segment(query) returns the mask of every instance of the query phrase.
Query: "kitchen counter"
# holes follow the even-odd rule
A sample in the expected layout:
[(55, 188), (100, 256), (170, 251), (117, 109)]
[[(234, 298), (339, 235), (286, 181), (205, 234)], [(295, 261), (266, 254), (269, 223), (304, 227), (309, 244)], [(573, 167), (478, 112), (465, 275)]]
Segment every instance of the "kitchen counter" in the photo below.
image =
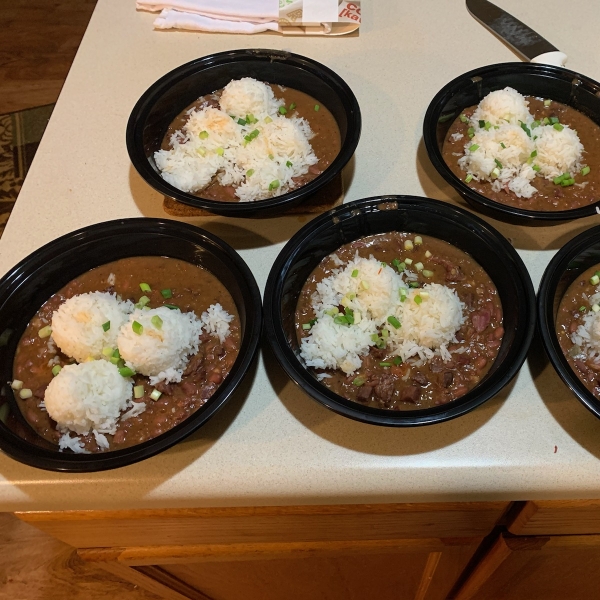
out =
[[(600, 498), (600, 422), (574, 398), (551, 368), (537, 339), (519, 375), (495, 398), (465, 416), (443, 424), (411, 429), (381, 428), (358, 423), (329, 412), (295, 387), (266, 348), (226, 407), (188, 439), (160, 455), (126, 468), (94, 474), (62, 474), (33, 469), (0, 454), (0, 510), (124, 509), (368, 503)], [(363, 116), (363, 133), (355, 156), (344, 171), (345, 201), (381, 194), (421, 195), (463, 205), (455, 192), (437, 175), (427, 157), (421, 135), (423, 117), (429, 101), (444, 84), (465, 71), (487, 64), (517, 60), (516, 55), (470, 16), (461, 1), (424, 0), (418, 3), (364, 2), (360, 33), (339, 38), (224, 35), (152, 30), (153, 14), (134, 11), (134, 0), (100, 0), (92, 18), (0, 244), (0, 275), (44, 243), (75, 229), (109, 219), (140, 216), (169, 218), (162, 209), (162, 197), (146, 185), (131, 166), (125, 146), (125, 128), (129, 113), (140, 95), (159, 77), (179, 65), (200, 56), (235, 48), (255, 47), (288, 50), (321, 61), (343, 77), (357, 96)], [(538, 31), (569, 56), (567, 67), (600, 81), (600, 53), (596, 52), (600, 15), (586, 0), (574, 0), (567, 6), (555, 0), (523, 4), (516, 0), (502, 0), (501, 6)], [(241, 253), (263, 290), (270, 266), (281, 247), (310, 217), (292, 216), (262, 221), (215, 217), (187, 219), (224, 239)], [(550, 227), (517, 227), (489, 219), (512, 242), (527, 265), (536, 288), (545, 267), (557, 249), (582, 230), (600, 222), (600, 216)]]

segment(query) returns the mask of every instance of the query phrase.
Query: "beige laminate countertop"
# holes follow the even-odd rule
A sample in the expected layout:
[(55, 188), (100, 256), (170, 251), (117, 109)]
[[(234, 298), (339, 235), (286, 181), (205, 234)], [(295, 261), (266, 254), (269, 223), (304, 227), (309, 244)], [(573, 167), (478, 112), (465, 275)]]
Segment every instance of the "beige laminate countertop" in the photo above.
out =
[[(52, 473), (30, 468), (0, 454), (0, 510), (98, 509), (328, 503), (505, 500), (600, 497), (600, 422), (567, 391), (536, 342), (518, 376), (500, 395), (464, 417), (438, 425), (412, 429), (378, 428), (337, 416), (307, 397), (288, 379), (269, 352), (264, 352), (228, 405), (194, 435), (163, 454), (124, 469), (81, 475)], [(457, 195), (434, 171), (424, 149), (421, 133), (423, 116), (430, 100), (441, 86), (465, 71), (487, 64), (517, 60), (514, 54), (468, 14), (462, 0), (423, 0), (419, 2), (363, 1), (363, 24), (358, 35), (336, 38), (226, 35), (152, 31), (153, 15), (135, 11), (133, 0), (100, 0), (0, 244), (0, 275), (42, 244), (82, 226), (121, 217), (164, 217), (162, 198), (142, 181), (130, 164), (125, 145), (125, 127), (131, 108), (149, 85), (172, 68), (197, 57), (234, 48), (255, 47), (285, 49), (317, 59), (339, 73), (355, 92), (362, 110), (363, 134), (354, 158), (344, 171), (347, 201), (379, 194), (416, 194), (461, 204)], [(599, 12), (588, 0), (574, 0), (567, 4), (554, 0), (498, 0), (503, 7), (543, 35), (569, 56), (567, 67), (600, 81)], [(263, 290), (271, 263), (288, 238), (308, 220), (302, 216), (259, 221), (212, 218), (189, 220), (224, 238), (243, 255)], [(575, 234), (600, 221), (595, 217), (565, 225), (546, 227), (516, 227), (490, 220), (516, 247), (530, 271), (535, 287), (554, 252)]]

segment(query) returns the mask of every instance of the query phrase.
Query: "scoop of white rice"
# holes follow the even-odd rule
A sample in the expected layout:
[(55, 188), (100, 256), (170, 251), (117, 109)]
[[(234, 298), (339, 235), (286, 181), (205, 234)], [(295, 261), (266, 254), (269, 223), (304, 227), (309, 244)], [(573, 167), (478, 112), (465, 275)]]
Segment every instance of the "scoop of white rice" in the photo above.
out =
[[(116, 348), (116, 340), (120, 327), (126, 320), (133, 307), (132, 302), (119, 300), (116, 295), (106, 292), (92, 292), (74, 296), (63, 303), (53, 314), (51, 327), (53, 340), (63, 353), (79, 362), (84, 362), (90, 358), (95, 359), (103, 358), (102, 351), (105, 347)], [(109, 322), (109, 327), (106, 332), (102, 326)]]
[(534, 131), (537, 138), (535, 142), (537, 153), (535, 162), (540, 168), (540, 173), (547, 178), (554, 178), (566, 172), (573, 174), (581, 169), (581, 163), (583, 148), (576, 131), (565, 125), (561, 131), (555, 129), (553, 125), (539, 126)]
[(482, 99), (472, 116), (470, 120), (472, 126), (477, 127), (480, 120), (489, 122), (492, 125), (500, 125), (506, 123), (518, 125), (520, 121), (524, 123), (530, 123), (533, 119), (528, 108), (529, 102), (518, 92), (512, 88), (507, 87), (503, 89), (491, 92)]
[(201, 316), (202, 326), (207, 333), (217, 336), (222, 343), (229, 334), (230, 330), (230, 322), (235, 318), (230, 314), (218, 303), (210, 305), (207, 311), (203, 312)]
[[(180, 382), (190, 356), (198, 352), (202, 323), (193, 312), (184, 313), (179, 310), (172, 310), (166, 307), (160, 307), (149, 310), (136, 309), (122, 326), (118, 336), (117, 343), (120, 354), (127, 364), (137, 372), (149, 377), (152, 386), (160, 381)], [(144, 328), (141, 334), (136, 333), (133, 328), (134, 321), (138, 323)], [(151, 320), (156, 316), (163, 324), (159, 327)]]
[(221, 109), (229, 115), (244, 118), (248, 115), (252, 115), (258, 119), (268, 116), (273, 116), (278, 111), (278, 107), (282, 105), (283, 101), (276, 99), (270, 86), (263, 83), (252, 78), (246, 77), (238, 80), (234, 80), (227, 84), (223, 90), (220, 102)]
[(64, 366), (57, 376), (52, 379), (45, 392), (45, 406), (50, 417), (56, 421), (60, 431), (68, 429), (79, 434), (85, 434), (93, 430), (99, 433), (114, 433), (119, 416), (132, 402), (132, 380), (121, 376), (117, 367), (110, 362), (98, 360)]

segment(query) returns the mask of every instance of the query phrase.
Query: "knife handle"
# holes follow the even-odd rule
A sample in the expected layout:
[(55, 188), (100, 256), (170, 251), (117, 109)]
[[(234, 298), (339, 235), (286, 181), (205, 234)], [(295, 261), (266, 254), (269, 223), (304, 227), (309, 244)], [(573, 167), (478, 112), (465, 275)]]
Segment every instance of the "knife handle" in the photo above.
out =
[(544, 53), (533, 58), (530, 62), (535, 63), (547, 64), (557, 66), (564, 66), (567, 59), (567, 55), (562, 52), (558, 51), (553, 51)]

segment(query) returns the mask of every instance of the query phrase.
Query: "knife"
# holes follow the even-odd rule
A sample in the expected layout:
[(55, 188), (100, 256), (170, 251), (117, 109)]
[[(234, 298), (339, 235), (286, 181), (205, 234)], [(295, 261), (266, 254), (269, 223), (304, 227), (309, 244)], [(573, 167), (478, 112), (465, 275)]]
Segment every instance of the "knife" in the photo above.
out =
[(473, 17), (511, 47), (520, 57), (535, 63), (551, 64), (557, 66), (564, 66), (567, 56), (529, 27), (502, 9), (487, 0), (466, 0), (467, 9)]

